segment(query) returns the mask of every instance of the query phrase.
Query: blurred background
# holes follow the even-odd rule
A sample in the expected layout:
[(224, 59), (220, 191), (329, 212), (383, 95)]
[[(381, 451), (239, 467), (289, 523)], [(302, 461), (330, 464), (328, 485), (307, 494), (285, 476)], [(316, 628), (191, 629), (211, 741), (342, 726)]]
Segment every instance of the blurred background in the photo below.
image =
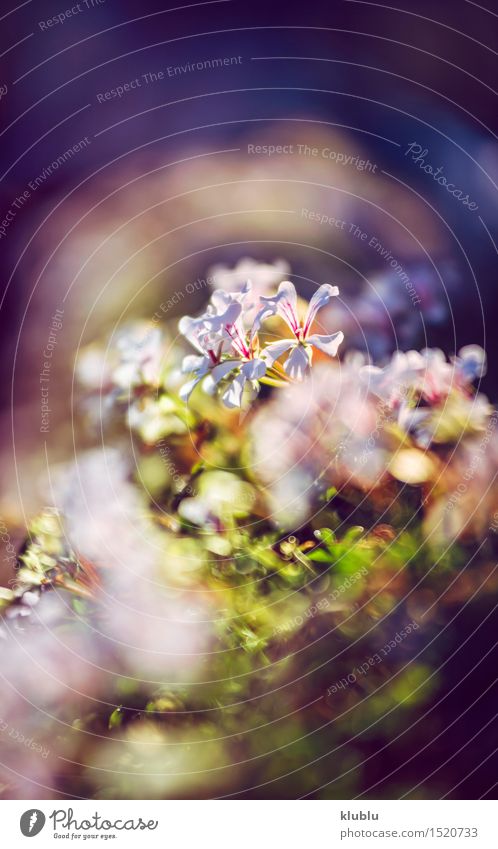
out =
[[(251, 256), (262, 263), (279, 262), (305, 297), (324, 281), (340, 286), (340, 298), (323, 319), (328, 329), (345, 331), (345, 350), (362, 350), (380, 365), (394, 351), (435, 345), (451, 355), (470, 342), (485, 347), (490, 364), (481, 388), (494, 403), (498, 395), (498, 337), (493, 326), (498, 300), (495, 278), (497, 246), (498, 117), (495, 86), (498, 18), (494, 9), (465, 0), (438, 2), (400, 0), (395, 7), (357, 0), (295, 2), (226, 0), (165, 6), (164, 0), (84, 0), (68, 9), (57, 0), (2, 9), (0, 90), (2, 195), (0, 249), (2, 290), (0, 343), (3, 374), (0, 389), (2, 439), (0, 512), (18, 544), (30, 519), (47, 504), (51, 469), (93, 443), (74, 420), (74, 359), (79, 348), (114, 332), (132, 318), (169, 320), (202, 308), (209, 294), (209, 278)], [(475, 795), (488, 790), (491, 761), (457, 792)], [(468, 739), (489, 721), (491, 694), (469, 718)], [(48, 374), (49, 420), (40, 418), (40, 374)], [(463, 661), (470, 669), (479, 653), (479, 643), (470, 641)], [(462, 626), (470, 636), (483, 615), (479, 609)], [(454, 738), (435, 757), (436, 766), (451, 754)], [(446, 665), (449, 693), (459, 674)], [(379, 760), (373, 774), (365, 776), (365, 788), (379, 778)], [(443, 650), (450, 657), (457, 634), (452, 634)], [(473, 703), (471, 687), (458, 697)], [(462, 776), (472, 769), (463, 754)]]
[[(65, 310), (52, 367), (54, 416), (64, 429), (70, 360), (75, 348), (131, 315), (151, 317), (167, 294), (205, 275), (214, 263), (234, 264), (247, 255), (269, 262), (284, 256), (305, 293), (318, 282), (333, 281), (340, 286), (349, 345), (368, 349), (375, 360), (394, 349), (437, 343), (450, 352), (467, 343), (486, 343), (492, 363), (485, 387), (493, 396), (495, 334), (486, 335), (484, 318), (496, 309), (494, 219), (498, 167), (493, 77), (495, 16), (467, 2), (438, 4), (436, 17), (431, 3), (406, 4), (397, 11), (363, 2), (245, 4), (236, 0), (184, 5), (171, 11), (152, 1), (143, 7), (104, 0), (66, 17), (57, 2), (29, 3), (4, 17), (2, 81), (8, 90), (2, 98), (3, 216), (26, 189), (30, 195), (12, 217), (1, 241), (4, 289), (1, 342), (6, 375), (1, 388), (4, 408), (14, 392), (16, 439), (22, 441), (24, 457), (38, 450), (37, 424), (28, 412), (37, 391), (43, 344), (55, 309)], [(440, 171), (476, 208), (470, 209), (422, 170), (408, 149), (427, 151), (422, 161)], [(249, 145), (287, 145), (294, 153), (248, 153)], [(391, 272), (391, 256), (403, 270)], [(64, 18), (51, 26), (46, 22), (58, 15)], [(4, 476), (13, 473), (6, 457)]]

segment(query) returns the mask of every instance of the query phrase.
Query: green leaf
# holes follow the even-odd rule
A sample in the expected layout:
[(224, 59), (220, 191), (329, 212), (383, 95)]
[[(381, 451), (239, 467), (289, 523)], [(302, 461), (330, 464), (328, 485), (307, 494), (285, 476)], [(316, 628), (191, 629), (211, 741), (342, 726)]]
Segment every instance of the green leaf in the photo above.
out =
[(111, 714), (109, 718), (108, 725), (109, 730), (111, 730), (118, 727), (122, 724), (123, 718), (122, 706), (117, 707)]

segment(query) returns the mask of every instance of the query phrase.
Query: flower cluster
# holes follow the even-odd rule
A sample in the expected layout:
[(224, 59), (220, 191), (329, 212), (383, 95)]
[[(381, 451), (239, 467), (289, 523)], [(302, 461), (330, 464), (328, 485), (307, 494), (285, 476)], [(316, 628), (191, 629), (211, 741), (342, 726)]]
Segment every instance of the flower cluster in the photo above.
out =
[[(313, 347), (331, 357), (335, 356), (344, 337), (341, 331), (326, 336), (311, 332), (318, 311), (339, 293), (338, 288), (329, 284), (322, 284), (311, 298), (304, 316), (300, 317), (295, 286), (290, 281), (282, 281), (274, 296), (260, 296), (257, 302), (251, 297), (252, 289), (249, 282), (238, 292), (214, 291), (206, 311), (196, 319), (186, 315), (179, 321), (179, 329), (197, 351), (197, 355), (186, 356), (183, 365), (183, 372), (193, 375), (180, 391), (181, 398), (186, 402), (199, 382), (207, 393), (212, 394), (220, 387), (223, 404), (229, 408), (241, 407), (243, 403), (254, 399), (262, 382), (273, 383), (291, 380), (302, 381), (312, 365)], [(291, 332), (290, 336), (263, 344), (260, 333), (262, 324), (266, 319), (277, 315), (284, 320)], [(278, 361), (286, 355), (282, 366)]]
[[(465, 490), (460, 486), (458, 504), (451, 508), (453, 519), (461, 505), (480, 500), (491, 484), (482, 477), (485, 471), (493, 478), (497, 467), (494, 411), (487, 398), (474, 390), (473, 383), (486, 373), (486, 354), (478, 345), (468, 345), (448, 361), (440, 349), (396, 352), (384, 367), (366, 364), (362, 354), (347, 354), (340, 367), (325, 363), (315, 370), (313, 379), (279, 392), (258, 410), (251, 423), (253, 472), (269, 491), (272, 516), (282, 525), (290, 527), (307, 520), (314, 510), (320, 510), (323, 497), (331, 487), (344, 499), (356, 504), (357, 492), (367, 493), (372, 506), (380, 499), (383, 510), (396, 504), (392, 481), (431, 488), (431, 497), (425, 499), (425, 512), (432, 510), (436, 498), (440, 514), (459, 481), (457, 466), (465, 471)], [(488, 498), (479, 512), (479, 528), (489, 519), (496, 507), (494, 498)], [(463, 520), (452, 535), (457, 536), (463, 526)]]
[(448, 362), (443, 352), (438, 349), (425, 349), (421, 351), (396, 352), (387, 366), (380, 368), (371, 364), (360, 370), (360, 375), (368, 389), (376, 395), (396, 417), (398, 425), (406, 432), (411, 434), (420, 446), (427, 447), (432, 443), (446, 443), (457, 439), (463, 434), (482, 430), (492, 410), (487, 398), (480, 394), (474, 395), (472, 388), (473, 381), (482, 378), (486, 371), (486, 355), (482, 348), (476, 345), (467, 345)]
[(98, 346), (92, 345), (82, 350), (78, 359), (77, 369), (80, 383), (88, 389), (104, 392), (109, 390), (129, 394), (135, 389), (145, 385), (159, 385), (165, 354), (165, 344), (161, 329), (145, 321), (141, 321), (121, 327), (104, 351)]
[(78, 357), (77, 370), (79, 382), (87, 391), (84, 407), (89, 419), (97, 428), (105, 420), (110, 419), (113, 409), (126, 409), (126, 423), (130, 429), (137, 432), (146, 443), (151, 444), (166, 436), (185, 433), (189, 425), (188, 412), (178, 398), (168, 392), (172, 376), (178, 371), (181, 360), (172, 348), (168, 334), (152, 322), (141, 320), (125, 324), (116, 332), (105, 349), (95, 344), (83, 348)]

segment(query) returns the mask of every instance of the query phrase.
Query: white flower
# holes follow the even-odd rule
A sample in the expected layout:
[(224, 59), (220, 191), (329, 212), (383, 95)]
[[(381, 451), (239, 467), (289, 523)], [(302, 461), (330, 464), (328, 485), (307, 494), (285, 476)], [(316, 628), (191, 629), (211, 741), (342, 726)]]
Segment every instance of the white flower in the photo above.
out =
[[(246, 386), (252, 399), (260, 389), (258, 381), (266, 372), (266, 363), (256, 355), (257, 348), (256, 337), (259, 324), (255, 321), (248, 331), (244, 327), (242, 316), (243, 303), (251, 288), (247, 284), (239, 293), (229, 294), (218, 290), (214, 292), (206, 312), (197, 319), (186, 316), (182, 318), (179, 324), (180, 331), (200, 353), (200, 356), (190, 355), (184, 358), (182, 370), (187, 373), (193, 373), (194, 377), (180, 389), (181, 400), (187, 401), (196, 385), (202, 381), (204, 391), (212, 395), (221, 381), (228, 380), (229, 384), (221, 396), (226, 407), (233, 408), (241, 406), (244, 392)], [(222, 361), (222, 354), (232, 354)]]
[[(244, 361), (228, 361), (232, 366), (232, 374), (224, 374), (218, 378), (217, 382), (214, 377), (215, 369), (211, 374), (214, 386), (224, 377), (230, 377), (230, 381), (227, 388), (223, 393), (221, 397), (224, 404), (229, 408), (236, 408), (241, 407), (245, 389), (248, 394), (247, 400), (250, 401), (255, 398), (259, 390), (259, 379), (265, 376), (267, 366), (266, 362), (262, 359), (258, 357)], [(209, 385), (206, 391), (209, 391)]]
[[(241, 407), (244, 401), (252, 400), (259, 391), (260, 382), (266, 375), (268, 369), (272, 369), (270, 378), (281, 382), (282, 372), (278, 373), (274, 367), (275, 362), (283, 353), (290, 352), (283, 368), (289, 377), (301, 380), (311, 363), (313, 346), (334, 357), (343, 338), (342, 332), (329, 335), (310, 334), (311, 326), (319, 309), (339, 293), (337, 288), (324, 283), (311, 299), (304, 321), (300, 324), (297, 312), (297, 295), (292, 283), (282, 282), (275, 297), (260, 297), (260, 309), (254, 313), (254, 303), (251, 299), (251, 285), (248, 281), (238, 293), (215, 290), (205, 312), (197, 318), (186, 316), (179, 322), (179, 330), (198, 351), (198, 356), (189, 356), (184, 359), (183, 371), (194, 375), (180, 390), (180, 397), (186, 401), (197, 384), (201, 382), (204, 390), (212, 395), (221, 383), (221, 399), (228, 408)], [(270, 343), (261, 352), (258, 332), (264, 318), (277, 314), (283, 316), (295, 337)]]
[(209, 278), (219, 288), (227, 292), (237, 291), (249, 280), (251, 284), (253, 293), (258, 299), (262, 295), (267, 295), (290, 273), (290, 268), (287, 262), (283, 260), (276, 260), (272, 263), (259, 262), (250, 258), (241, 258), (233, 269), (221, 264), (213, 266), (208, 272)]
[(484, 375), (486, 367), (486, 355), (482, 348), (470, 344), (462, 349), (449, 363), (440, 349), (425, 349), (421, 351), (396, 352), (387, 366), (380, 368), (370, 365), (360, 369), (360, 376), (369, 391), (378, 397), (393, 411), (397, 413), (397, 423), (404, 431), (413, 435), (420, 446), (427, 447), (433, 442), (451, 442), (466, 432), (477, 432), (482, 429), (491, 409), (486, 398), (481, 395), (474, 396), (471, 391), (471, 383)]
[(112, 369), (110, 363), (106, 360), (104, 352), (95, 346), (89, 346), (81, 351), (78, 357), (76, 368), (78, 379), (80, 383), (85, 389), (94, 390), (104, 388), (112, 384)]
[(424, 368), (424, 360), (421, 354), (416, 351), (402, 352), (397, 350), (393, 355), (389, 364), (382, 368), (372, 365), (367, 365), (360, 369), (360, 378), (370, 391), (393, 409), (398, 409), (407, 397), (410, 388), (414, 385), (417, 378)]
[[(182, 369), (183, 373), (193, 373), (193, 378), (182, 386), (179, 394), (182, 401), (187, 402), (194, 388), (216, 368), (221, 364), (221, 356), (225, 348), (231, 344), (229, 337), (224, 334), (224, 321), (228, 318), (229, 322), (236, 320), (241, 308), (240, 304), (230, 302), (222, 313), (217, 312), (215, 308), (197, 318), (185, 316), (181, 319), (178, 326), (181, 333), (199, 353), (195, 355), (188, 355), (183, 359)], [(216, 306), (222, 306), (218, 302)]]
[(277, 314), (281, 316), (293, 333), (293, 337), (277, 341), (267, 345), (262, 355), (270, 366), (284, 353), (290, 352), (284, 364), (284, 370), (291, 378), (301, 381), (312, 363), (312, 347), (315, 347), (332, 357), (336, 355), (344, 336), (340, 331), (330, 335), (310, 334), (311, 327), (319, 310), (328, 303), (331, 298), (339, 294), (338, 288), (324, 283), (314, 294), (309, 304), (304, 320), (300, 321), (297, 308), (297, 295), (294, 285), (288, 281), (283, 281), (280, 285), (276, 296), (272, 298), (261, 297), (264, 304), (258, 318), (260, 322), (266, 317)]
[(138, 324), (126, 328), (119, 333), (116, 342), (116, 348), (120, 357), (120, 363), (114, 371), (112, 377), (115, 384), (128, 392), (132, 387), (141, 385), (145, 383), (157, 385), (159, 381), (163, 354), (163, 341), (161, 329), (148, 325)]
[(478, 345), (469, 345), (461, 349), (458, 355), (449, 363), (441, 349), (423, 349), (420, 353), (414, 350), (406, 352), (396, 351), (388, 364), (383, 369), (369, 364), (360, 370), (361, 379), (365, 382), (370, 390), (393, 409), (398, 409), (411, 394), (416, 395), (432, 406), (447, 398), (452, 389), (467, 392), (471, 384), (475, 379), (484, 375), (486, 370), (486, 354)]
[(199, 356), (193, 355), (189, 355), (184, 358), (182, 369), (183, 373), (194, 374), (193, 378), (182, 386), (179, 392), (181, 400), (187, 403), (193, 390), (205, 377), (209, 375), (210, 371), (219, 364), (218, 360), (213, 361), (207, 353)]

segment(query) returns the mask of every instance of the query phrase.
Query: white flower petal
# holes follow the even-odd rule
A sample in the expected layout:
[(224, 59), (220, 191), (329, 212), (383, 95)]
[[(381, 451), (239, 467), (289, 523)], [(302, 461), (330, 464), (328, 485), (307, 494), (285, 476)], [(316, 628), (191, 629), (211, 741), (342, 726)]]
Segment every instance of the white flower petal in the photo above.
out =
[(257, 358), (246, 362), (242, 365), (241, 370), (242, 373), (247, 380), (257, 380), (265, 375), (267, 366), (266, 362), (259, 358)]
[(278, 292), (277, 312), (284, 320), (294, 333), (299, 325), (299, 319), (297, 311), (297, 296), (295, 286), (289, 281), (284, 281), (279, 285)]
[(196, 322), (196, 320), (190, 316), (186, 315), (179, 320), (178, 325), (179, 332), (183, 335), (187, 336), (190, 331), (192, 327)]
[(242, 361), (234, 359), (230, 359), (223, 362), (213, 368), (210, 375), (215, 385), (216, 385), (229, 374), (232, 370), (240, 365)]
[(233, 370), (240, 365), (240, 360), (232, 360), (227, 360), (214, 367), (206, 377), (203, 382), (203, 390), (208, 394), (213, 395), (219, 382), (225, 378)]
[(305, 337), (315, 318), (318, 311), (324, 306), (325, 306), (332, 297), (338, 296), (339, 290), (337, 286), (333, 286), (329, 284), (324, 284), (319, 287), (310, 300), (304, 323), (304, 331)]
[(237, 300), (244, 300), (248, 294), (252, 291), (252, 281), (248, 278), (244, 283), (241, 289), (233, 294), (233, 297)]
[[(256, 313), (250, 333), (251, 339), (253, 339), (255, 335), (259, 330), (264, 319), (276, 314), (277, 310), (276, 302), (272, 299), (267, 299), (272, 303), (264, 303)], [(262, 297), (260, 301), (265, 301), (266, 299)]]
[(440, 349), (436, 348), (424, 348), (420, 353), (425, 360), (432, 365), (436, 363), (446, 365), (447, 363), (446, 356), (444, 352)]
[(182, 365), (182, 373), (186, 374), (193, 372), (205, 374), (209, 368), (209, 358), (204, 356), (192, 355), (188, 355), (184, 357)]
[(193, 497), (182, 499), (178, 508), (178, 512), (181, 517), (189, 522), (200, 526), (205, 525), (209, 517), (209, 510), (208, 505), (199, 498)]
[(140, 383), (138, 366), (131, 362), (124, 362), (113, 371), (113, 382), (119, 387), (125, 390), (129, 391), (131, 387)]
[(279, 300), (286, 300), (295, 312), (297, 308), (297, 296), (295, 287), (293, 283), (289, 281), (282, 281), (279, 286), (277, 292)]
[(194, 348), (202, 354), (206, 353), (200, 337), (206, 331), (203, 331), (203, 319), (196, 319), (186, 315), (181, 318), (178, 324), (179, 331), (190, 343)]
[(330, 335), (321, 335), (315, 334), (307, 338), (307, 342), (332, 357), (336, 356), (338, 349), (344, 338), (344, 334), (340, 331)]
[(221, 332), (226, 325), (233, 325), (241, 313), (242, 307), (240, 303), (232, 301), (222, 313), (215, 315), (204, 315), (204, 324), (207, 330), (211, 332)]
[(383, 369), (377, 366), (370, 364), (368, 364), (360, 368), (360, 378), (367, 380), (369, 380), (372, 378), (380, 378), (384, 373)]
[(289, 281), (283, 281), (279, 286), (276, 296), (272, 297), (261, 297), (264, 306), (257, 318), (260, 324), (262, 318), (278, 313), (288, 325), (293, 332), (296, 332), (299, 325), (299, 320), (297, 312), (297, 295), (294, 285)]
[(262, 352), (261, 356), (265, 361), (270, 368), (278, 358), (290, 348), (296, 344), (295, 339), (283, 339), (268, 344)]
[(180, 388), (179, 392), (179, 396), (181, 400), (187, 403), (193, 390), (202, 378), (200, 377), (196, 377), (185, 384)]
[(303, 380), (306, 373), (311, 364), (312, 350), (300, 344), (299, 344), (294, 347), (284, 365), (285, 372), (293, 379), (299, 381)]
[(222, 400), (226, 407), (233, 409), (241, 406), (243, 390), (246, 382), (246, 379), (241, 373), (231, 381), (227, 389), (222, 396)]
[(211, 298), (211, 303), (215, 308), (218, 315), (225, 312), (228, 307), (233, 301), (232, 295), (221, 289), (213, 291)]

